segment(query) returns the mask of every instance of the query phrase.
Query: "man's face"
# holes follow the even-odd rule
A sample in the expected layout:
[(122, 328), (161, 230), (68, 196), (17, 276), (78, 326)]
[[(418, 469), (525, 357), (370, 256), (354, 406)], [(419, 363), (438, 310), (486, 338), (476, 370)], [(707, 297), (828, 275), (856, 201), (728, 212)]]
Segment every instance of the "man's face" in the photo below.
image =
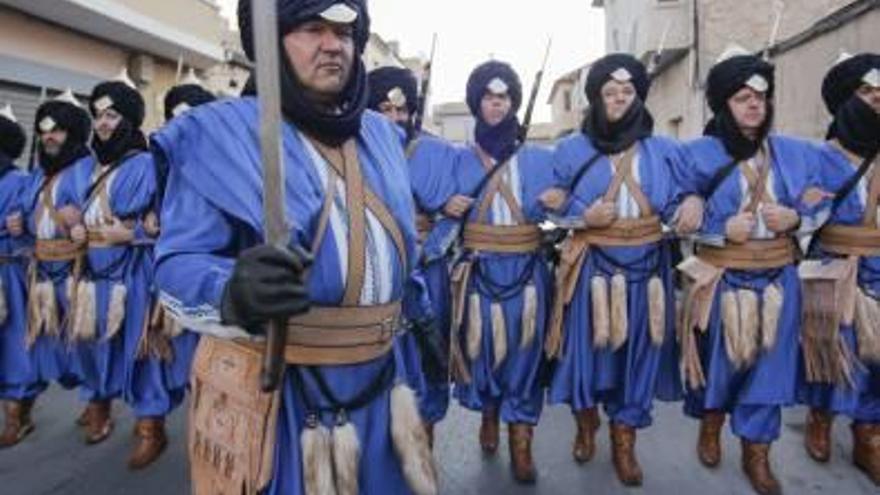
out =
[(66, 140), (68, 135), (67, 131), (57, 127), (49, 132), (40, 132), (39, 137), (44, 153), (52, 157), (58, 156)]
[(500, 123), (507, 117), (511, 110), (512, 106), (512, 100), (508, 94), (494, 94), (488, 91), (483, 97), (481, 101), (481, 113), (484, 121), (490, 126), (494, 126)]
[(880, 114), (880, 87), (874, 87), (864, 83), (856, 92), (857, 96), (874, 109), (874, 111)]
[(106, 143), (112, 136), (123, 119), (122, 115), (112, 108), (108, 108), (99, 112), (94, 121), (94, 128), (97, 138)]
[(299, 25), (283, 38), (284, 47), (292, 67), (301, 83), (310, 94), (321, 103), (334, 104), (348, 81), (352, 71), (354, 56), (354, 31), (352, 25), (332, 23), (324, 20), (312, 20)]
[(630, 82), (621, 82), (614, 80), (610, 80), (602, 86), (600, 92), (606, 111), (606, 117), (609, 123), (613, 123), (617, 122), (624, 116), (631, 106), (636, 97), (636, 91), (634, 85)]
[(396, 124), (403, 126), (407, 125), (410, 119), (410, 113), (407, 106), (396, 106), (390, 102), (386, 101), (379, 104), (378, 108), (379, 112)]
[(767, 117), (767, 100), (766, 93), (757, 91), (749, 87), (743, 87), (728, 100), (728, 105), (737, 125), (745, 136), (753, 136), (760, 128), (764, 123)]

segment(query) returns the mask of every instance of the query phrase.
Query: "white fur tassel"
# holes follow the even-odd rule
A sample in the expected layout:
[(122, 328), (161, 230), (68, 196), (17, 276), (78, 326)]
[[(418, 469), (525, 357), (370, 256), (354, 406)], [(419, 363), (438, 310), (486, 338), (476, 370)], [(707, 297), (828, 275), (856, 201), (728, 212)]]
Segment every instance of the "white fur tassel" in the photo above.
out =
[(306, 495), (331, 495), (335, 493), (335, 489), (333, 471), (331, 434), (327, 428), (320, 424), (315, 427), (304, 427), (300, 439), (303, 458), (303, 478)]
[(116, 336), (121, 328), (125, 315), (125, 309), (127, 293), (126, 287), (121, 284), (114, 284), (111, 289), (111, 293), (107, 316), (107, 324), (104, 339), (109, 340)]
[(856, 301), (855, 322), (859, 353), (859, 357), (863, 360), (869, 363), (880, 363), (880, 309), (877, 302), (859, 289)]
[(628, 338), (627, 287), (627, 282), (624, 274), (617, 274), (612, 277), (611, 284), (611, 327), (610, 342), (612, 350), (616, 351), (621, 348)]
[(759, 311), (759, 303), (757, 293), (748, 289), (739, 289), (737, 295), (739, 304), (740, 320), (739, 348), (740, 352), (740, 362), (746, 367), (751, 366), (754, 362), (757, 356), (761, 318)]
[(502, 304), (496, 302), (491, 304), (491, 316), (493, 341), (494, 361), (493, 369), (497, 369), (506, 357), (508, 348), (507, 337), (507, 329)]
[(475, 361), (480, 354), (482, 337), (482, 330), (481, 299), (478, 293), (475, 292), (469, 296), (468, 305), (468, 319), (467, 348), (468, 356), (471, 361)]
[(45, 334), (55, 337), (60, 336), (61, 326), (59, 321), (57, 303), (54, 290), (54, 284), (50, 281), (46, 281), (38, 284), (37, 288), (38, 294), (38, 299), (40, 306), (39, 311), (41, 312), (40, 319), (45, 326), (44, 329)]
[(780, 317), (784, 300), (783, 294), (779, 287), (775, 284), (770, 284), (765, 289), (763, 295), (762, 322), (761, 321), (762, 334), (762, 347), (765, 352), (768, 352), (774, 348), (777, 340), (778, 330), (778, 324)]
[(665, 339), (666, 325), (666, 303), (665, 290), (663, 282), (660, 278), (655, 276), (651, 278), (648, 284), (649, 312), (649, 327), (652, 344), (656, 347), (661, 347)]
[(334, 427), (332, 434), (333, 439), (332, 444), (333, 464), (335, 476), (336, 495), (358, 495), (359, 491), (358, 475), (361, 454), (359, 441), (355, 427), (350, 421)]
[(608, 289), (606, 280), (602, 277), (598, 276), (594, 276), (591, 281), (592, 320), (593, 338), (593, 346), (598, 349), (607, 347), (610, 339), (610, 321), (609, 312)]
[(736, 369), (740, 367), (739, 337), (740, 331), (739, 313), (736, 293), (733, 291), (725, 291), (721, 297), (721, 310), (722, 324), (725, 340), (726, 351), (729, 359)]
[(530, 284), (524, 288), (523, 303), (523, 313), (520, 346), (520, 350), (526, 350), (533, 344), (536, 332), (537, 312), (537, 293), (534, 285)]
[(415, 395), (411, 389), (404, 385), (396, 385), (391, 392), (391, 428), (392, 440), (397, 456), (400, 461), (404, 477), (409, 487), (415, 495), (436, 495), (438, 491), (436, 468), (428, 440), (427, 434), (418, 411)]
[(77, 285), (77, 297), (73, 327), (73, 334), (74, 340), (83, 341), (94, 340), (96, 335), (96, 313), (95, 286), (94, 282), (82, 281)]

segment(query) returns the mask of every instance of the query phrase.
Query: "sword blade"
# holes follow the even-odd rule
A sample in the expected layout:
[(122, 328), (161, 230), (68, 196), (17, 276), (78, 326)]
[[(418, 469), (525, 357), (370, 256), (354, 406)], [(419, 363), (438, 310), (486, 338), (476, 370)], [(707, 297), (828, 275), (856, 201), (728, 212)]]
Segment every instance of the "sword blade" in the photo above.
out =
[[(265, 240), (268, 245), (286, 248), (287, 227), (284, 217), (284, 171), (282, 157), (281, 128), (280, 55), (276, 0), (253, 0), (252, 11), (254, 26), (257, 94), (259, 103), (260, 129), (259, 134), (263, 176), (263, 205)], [(268, 330), (261, 377), (261, 385), (264, 391), (269, 392), (278, 389), (283, 369), (283, 350), (286, 339), (286, 330), (284, 322), (272, 322)]]

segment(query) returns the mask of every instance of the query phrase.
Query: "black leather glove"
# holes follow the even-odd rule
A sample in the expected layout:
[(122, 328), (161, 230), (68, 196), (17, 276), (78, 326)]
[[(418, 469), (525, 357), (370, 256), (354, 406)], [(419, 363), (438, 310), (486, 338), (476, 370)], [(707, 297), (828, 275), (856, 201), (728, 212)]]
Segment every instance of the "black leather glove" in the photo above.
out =
[(238, 257), (232, 275), (226, 285), (221, 302), (221, 317), (224, 324), (238, 326), (255, 335), (265, 334), (265, 323), (274, 320), (284, 320), (307, 311), (311, 305), (304, 281), (304, 272), (312, 262), (312, 256), (297, 246), (289, 250), (267, 245), (261, 245), (244, 251)]
[(449, 377), (449, 345), (445, 333), (433, 317), (412, 322), (411, 329), (421, 356), (422, 369), (429, 383), (445, 383)]

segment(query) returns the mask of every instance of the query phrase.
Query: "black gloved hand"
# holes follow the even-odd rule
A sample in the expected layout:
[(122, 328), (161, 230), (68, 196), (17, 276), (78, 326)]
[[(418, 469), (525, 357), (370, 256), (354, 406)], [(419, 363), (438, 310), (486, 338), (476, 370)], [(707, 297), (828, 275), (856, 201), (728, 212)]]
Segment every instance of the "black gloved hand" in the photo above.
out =
[(290, 250), (267, 245), (261, 245), (244, 251), (238, 257), (232, 275), (226, 285), (221, 302), (221, 317), (224, 324), (239, 326), (249, 333), (257, 335), (265, 333), (265, 324), (272, 320), (284, 320), (307, 311), (311, 305), (304, 281), (304, 271), (312, 264), (312, 256), (297, 246)]
[(444, 331), (438, 324), (437, 319), (428, 318), (412, 322), (411, 329), (420, 353), (422, 364), (422, 369), (429, 383), (445, 383), (449, 377), (449, 344)]

